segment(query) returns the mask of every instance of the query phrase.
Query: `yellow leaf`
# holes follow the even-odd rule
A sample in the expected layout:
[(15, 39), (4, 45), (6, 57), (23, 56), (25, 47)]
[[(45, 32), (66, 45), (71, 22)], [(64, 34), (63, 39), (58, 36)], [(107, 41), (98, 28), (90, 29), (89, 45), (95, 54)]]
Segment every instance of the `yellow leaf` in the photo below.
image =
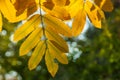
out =
[(86, 22), (86, 16), (87, 16), (85, 11), (83, 10), (85, 9), (83, 9), (79, 10), (79, 11), (75, 17), (72, 24), (72, 32), (74, 36), (78, 36), (82, 31)]
[(0, 9), (6, 19), (7, 18), (9, 20), (14, 20), (15, 18), (16, 11), (14, 7), (10, 1), (11, 0), (0, 0)]
[(53, 10), (43, 7), (41, 8), (47, 13), (58, 18), (62, 20), (67, 20), (71, 19), (70, 15), (66, 9), (67, 8), (59, 6), (55, 6), (51, 9)]
[(27, 9), (27, 16), (29, 16), (37, 10), (37, 6), (35, 2), (34, 2), (30, 4), (29, 5)]
[(101, 18), (98, 14), (99, 9), (96, 9), (98, 8), (94, 5), (92, 5), (94, 4), (89, 1), (87, 1), (85, 5), (85, 9), (90, 20), (95, 27), (100, 28), (101, 28), (101, 19), (103, 16), (103, 14)]
[(50, 15), (47, 14), (43, 16), (45, 25), (47, 26), (51, 26), (50, 27), (55, 29), (53, 30), (55, 30), (59, 33), (65, 36), (70, 37), (72, 36), (71, 30), (68, 25), (65, 24), (65, 23), (58, 19)]
[(54, 7), (49, 13), (54, 16), (60, 19), (65, 20), (69, 20), (70, 19), (70, 15), (67, 10), (63, 7), (59, 6), (54, 6)]
[(65, 6), (67, 0), (52, 0), (55, 5), (60, 6)]
[(71, 18), (72, 18), (78, 13), (81, 8), (83, 8), (84, 0), (70, 0), (70, 4), (66, 7), (67, 10), (70, 14)]
[(20, 48), (20, 56), (26, 55), (29, 51), (37, 45), (42, 35), (42, 29), (40, 28), (35, 28), (37, 29), (33, 31), (29, 36), (22, 44)]
[(17, 0), (10, 0), (13, 5), (16, 1)]
[(52, 0), (50, 0), (44, 1), (44, 0), (40, 3), (44, 2), (43, 3), (42, 9), (46, 11), (48, 10), (52, 10), (54, 6), (54, 2), (53, 4)]
[(40, 15), (37, 14), (35, 15), (31, 18), (24, 24), (19, 28), (15, 31), (14, 36), (14, 40), (17, 41), (21, 40), (22, 39), (28, 35), (30, 33), (37, 27), (38, 27), (38, 26), (40, 23)]
[(105, 11), (110, 12), (113, 10), (113, 5), (111, 1), (112, 0), (94, 0), (97, 5)]
[(1, 12), (4, 16), (6, 18), (10, 21), (8, 22), (17, 22), (21, 20), (25, 19), (27, 14), (26, 11), (22, 14), (20, 16), (16, 17), (16, 10), (13, 5), (11, 1), (9, 0), (0, 0), (0, 8)]
[(3, 23), (2, 22), (2, 16), (0, 11), (0, 31), (1, 33)]
[(64, 53), (57, 48), (56, 49), (55, 45), (52, 44), (51, 41), (48, 41), (49, 52), (52, 54), (50, 55), (52, 55), (59, 61), (63, 64), (68, 64), (68, 60), (66, 55), (64, 54), (66, 53)]
[[(14, 4), (16, 11), (17, 9), (16, 15), (18, 16), (23, 13), (26, 9), (29, 10), (27, 9), (31, 10), (29, 9), (30, 7), (32, 11), (33, 9), (34, 11), (32, 13), (36, 11), (37, 10), (37, 6), (36, 5), (35, 0), (25, 0), (27, 1), (23, 0), (16, 0), (15, 4)], [(28, 14), (32, 14), (28, 12), (27, 14)], [(34, 5), (34, 9), (33, 7)], [(29, 16), (30, 15), (28, 15), (28, 16)]]
[[(35, 68), (36, 68), (36, 67), (40, 62), (41, 61), (44, 54), (45, 54), (46, 46), (44, 41), (40, 41), (32, 54), (32, 55), (29, 60), (28, 65), (29, 69), (31, 70)], [(47, 63), (49, 60), (48, 58)], [(48, 55), (47, 54), (47, 56), (48, 56)]]
[(54, 77), (56, 73), (58, 70), (58, 64), (54, 62), (54, 58), (49, 51), (49, 48), (46, 52), (45, 56), (45, 60), (47, 67), (48, 70), (53, 77)]
[(60, 50), (63, 52), (67, 53), (68, 51), (68, 46), (64, 39), (59, 35), (52, 30), (51, 28), (47, 27), (46, 30), (46, 38), (47, 36), (48, 40), (51, 40), (53, 44), (54, 45)]

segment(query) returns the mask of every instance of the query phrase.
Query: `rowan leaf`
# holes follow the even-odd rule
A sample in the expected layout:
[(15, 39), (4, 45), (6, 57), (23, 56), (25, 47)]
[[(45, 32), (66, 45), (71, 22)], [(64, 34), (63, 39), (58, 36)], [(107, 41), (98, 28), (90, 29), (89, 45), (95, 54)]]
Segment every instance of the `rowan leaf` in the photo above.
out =
[(10, 0), (13, 5), (16, 1), (17, 0)]
[(37, 10), (37, 6), (35, 0), (25, 0), (27, 1), (21, 0), (16, 0), (16, 2), (14, 4), (16, 11), (17, 9), (16, 15), (19, 16), (21, 14), (27, 9), (27, 14), (28, 16)]
[(72, 18), (78, 13), (81, 8), (83, 8), (83, 4), (84, 2), (83, 1), (85, 0), (70, 0), (70, 4), (67, 6), (66, 7), (67, 10), (70, 14), (71, 18)]
[(0, 31), (1, 33), (3, 23), (2, 22), (2, 16), (0, 11)]
[[(91, 21), (92, 24), (96, 27), (98, 28), (101, 28), (101, 19), (104, 17), (104, 13), (101, 12), (100, 9), (95, 6), (93, 3), (89, 1), (86, 2), (85, 7), (88, 16), (90, 21)], [(99, 14), (101, 14), (99, 15)], [(100, 15), (102, 15), (100, 16)]]
[[(52, 0), (49, 0), (45, 1), (43, 0), (43, 5), (42, 9), (46, 11), (47, 10), (52, 10), (54, 6), (54, 4)], [(42, 2), (41, 1), (41, 3), (42, 3)]]
[[(36, 68), (36, 67), (40, 62), (42, 60), (43, 56), (44, 55), (46, 51), (44, 50), (46, 50), (46, 46), (44, 41), (39, 41), (38, 45), (37, 46), (31, 56), (29, 60), (28, 65), (29, 69), (32, 70), (35, 68)], [(48, 61), (49, 61), (49, 60), (48, 59)]]
[(86, 21), (86, 13), (84, 9), (83, 9), (79, 10), (79, 11), (75, 17), (74, 18), (72, 25), (72, 30), (73, 36), (78, 36), (82, 31), (85, 25)]
[(60, 6), (65, 6), (66, 5), (66, 1), (68, 0), (52, 0), (55, 5)]
[(54, 8), (47, 13), (52, 14), (50, 15), (54, 16), (62, 20), (67, 20), (71, 19), (70, 15), (66, 9), (65, 8), (65, 7), (58, 6), (54, 6)]
[(0, 9), (5, 18), (6, 18), (10, 21), (8, 22), (17, 22), (26, 18), (26, 12), (25, 12), (19, 16), (17, 18), (16, 15), (16, 10), (13, 5), (11, 1), (9, 0), (0, 0)]
[(95, 3), (101, 8), (105, 11), (110, 12), (113, 10), (113, 5), (111, 1), (112, 0), (94, 0)]
[(42, 29), (40, 28), (35, 28), (37, 29), (33, 31), (29, 36), (22, 44), (20, 47), (20, 56), (26, 55), (29, 51), (37, 45), (40, 40), (40, 39), (42, 35)]
[(16, 11), (14, 7), (10, 1), (11, 0), (0, 0), (0, 9), (5, 18), (7, 18), (9, 20), (14, 20)]
[(15, 31), (14, 36), (14, 40), (17, 41), (18, 41), (24, 38), (34, 30), (40, 23), (40, 15), (37, 14), (35, 15), (28, 20), (28, 21)]
[(50, 51), (51, 55), (53, 55), (57, 60), (63, 64), (68, 64), (68, 60), (66, 55), (64, 54), (66, 53), (64, 53), (57, 48), (56, 47), (56, 46), (52, 44), (51, 40), (49, 41), (48, 41), (49, 53)]
[(68, 46), (64, 39), (59, 35), (52, 30), (51, 28), (47, 27), (46, 30), (46, 37), (50, 40), (52, 41), (50, 42), (54, 43), (52, 44), (56, 46), (54, 47), (56, 47), (63, 52), (66, 52), (64, 53), (68, 52)]
[(68, 25), (67, 25), (57, 18), (54, 17), (50, 15), (47, 14), (43, 16), (45, 25), (48, 26), (52, 27), (53, 28), (59, 33), (65, 36), (70, 37), (72, 36), (71, 30)]
[(46, 52), (45, 56), (45, 60), (47, 68), (50, 74), (54, 77), (56, 73), (58, 70), (58, 64), (54, 62), (54, 59), (56, 59), (52, 56), (50, 50), (49, 52), (49, 48)]
[(27, 8), (27, 16), (29, 16), (37, 10), (37, 6), (35, 2), (32, 3), (28, 5), (30, 6)]

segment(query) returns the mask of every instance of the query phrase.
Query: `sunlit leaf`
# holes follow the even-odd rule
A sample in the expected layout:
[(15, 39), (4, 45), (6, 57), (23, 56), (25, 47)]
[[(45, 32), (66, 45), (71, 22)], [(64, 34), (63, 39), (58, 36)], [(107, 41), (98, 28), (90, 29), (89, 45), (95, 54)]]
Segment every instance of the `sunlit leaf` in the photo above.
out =
[(46, 52), (45, 56), (45, 60), (47, 67), (48, 70), (53, 77), (54, 77), (56, 73), (58, 70), (58, 64), (54, 62), (54, 59), (56, 59), (52, 56), (50, 50), (49, 52), (49, 48)]
[(25, 37), (35, 29), (40, 23), (40, 15), (37, 14), (35, 15), (31, 18), (24, 24), (19, 28), (15, 31), (14, 36), (14, 40), (17, 41), (18, 41), (24, 38)]
[(83, 8), (84, 1), (83, 3), (84, 0), (70, 0), (70, 4), (66, 7), (67, 11), (70, 13), (71, 18), (72, 18), (78, 13), (81, 8)]
[(1, 33), (3, 23), (2, 22), (2, 16), (0, 11), (0, 31)]
[(10, 0), (13, 5), (16, 1), (17, 0)]
[(113, 5), (111, 1), (112, 0), (94, 0), (97, 5), (105, 11), (111, 12), (113, 9)]
[(43, 8), (46, 12), (47, 9), (52, 10), (54, 6), (54, 2), (53, 4), (52, 0), (46, 0), (48, 1), (43, 1)]
[(54, 6), (54, 8), (48, 13), (60, 19), (65, 20), (69, 20), (71, 18), (69, 13), (68, 12), (64, 7), (58, 6)]
[(23, 0), (16, 0), (15, 4), (14, 5), (17, 11), (16, 14), (18, 16), (21, 14), (27, 9), (28, 13), (27, 12), (28, 16), (37, 10), (37, 8), (35, 0), (25, 0), (27, 1)]
[[(36, 67), (40, 62), (42, 60), (43, 56), (44, 55), (46, 51), (44, 50), (46, 50), (46, 46), (44, 41), (40, 41), (32, 54), (29, 60), (28, 65), (29, 69), (31, 70), (35, 68), (36, 68)], [(49, 60), (50, 59), (47, 59), (47, 63)], [(46, 56), (48, 56), (47, 54)]]
[(20, 48), (20, 56), (26, 55), (29, 51), (37, 45), (42, 35), (42, 29), (40, 28), (35, 28), (37, 29), (33, 31), (29, 36), (22, 44)]
[(53, 41), (53, 45), (55, 45), (55, 47), (56, 47), (63, 52), (66, 52), (64, 53), (68, 52), (68, 46), (64, 39), (59, 35), (53, 31), (52, 30), (51, 28), (47, 27), (46, 30), (46, 36), (48, 39)]
[(46, 25), (52, 27), (53, 28), (59, 33), (65, 36), (70, 37), (72, 36), (71, 30), (68, 25), (67, 25), (60, 20), (50, 15), (46, 14), (47, 15), (44, 15), (43, 19), (44, 17), (44, 21)]
[(66, 55), (64, 54), (66, 53), (64, 53), (57, 48), (56, 48), (55, 44), (54, 46), (50, 40), (48, 43), (49, 51), (51, 54), (52, 55), (59, 61), (63, 64), (68, 64), (68, 60)]
[(37, 10), (37, 6), (35, 2), (32, 3), (28, 5), (30, 6), (27, 8), (27, 16), (31, 15), (33, 13)]
[(16, 10), (10, 0), (0, 0), (0, 9), (5, 18), (6, 18), (10, 21), (8, 22), (17, 22), (26, 18), (26, 14), (28, 13), (25, 12), (19, 16), (17, 18), (16, 15)]
[(85, 13), (84, 9), (83, 9), (79, 10), (79, 11), (75, 17), (73, 22), (72, 25), (72, 32), (74, 36), (78, 36), (82, 31), (85, 25), (86, 21), (86, 11)]
[(7, 18), (9, 20), (14, 20), (15, 19), (15, 15), (16, 11), (14, 7), (10, 1), (11, 0), (0, 0), (0, 9), (5, 18)]
[(43, 9), (46, 13), (58, 18), (62, 20), (67, 20), (71, 19), (70, 15), (66, 9), (67, 8), (59, 6), (55, 6), (51, 9), (53, 10), (43, 7)]
[(60, 6), (65, 6), (67, 0), (52, 0), (55, 5)]
[[(90, 20), (93, 25), (98, 28), (101, 28), (101, 19), (98, 14), (98, 9), (95, 7), (97, 6), (95, 6), (89, 1), (87, 1), (85, 7), (85, 9)], [(100, 18), (100, 19), (99, 20), (99, 18)]]

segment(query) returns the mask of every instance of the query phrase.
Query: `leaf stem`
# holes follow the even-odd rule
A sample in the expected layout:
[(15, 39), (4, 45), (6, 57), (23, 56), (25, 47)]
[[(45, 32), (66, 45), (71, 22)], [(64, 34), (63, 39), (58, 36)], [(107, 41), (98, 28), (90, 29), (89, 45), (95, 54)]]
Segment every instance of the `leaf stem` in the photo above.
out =
[(46, 49), (48, 48), (47, 39), (45, 32), (45, 28), (43, 20), (42, 11), (41, 5), (42, 7), (41, 3), (41, 0), (39, 0), (40, 10), (40, 14), (41, 18), (40, 16), (42, 28), (43, 32), (43, 36), (45, 41)]

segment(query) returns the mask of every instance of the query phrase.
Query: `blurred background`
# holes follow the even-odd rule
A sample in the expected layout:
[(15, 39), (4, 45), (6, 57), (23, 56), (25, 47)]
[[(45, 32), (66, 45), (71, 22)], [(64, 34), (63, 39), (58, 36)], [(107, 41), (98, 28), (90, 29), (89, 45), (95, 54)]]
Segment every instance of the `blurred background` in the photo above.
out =
[(70, 51), (68, 54), (69, 63), (68, 65), (64, 65), (59, 63), (59, 69), (55, 77), (53, 79), (47, 70), (45, 64), (44, 59), (35, 70), (29, 71), (28, 66), (27, 68), (27, 63), (30, 56), (31, 55), (22, 56), (24, 57), (19, 57), (19, 48), (21, 44), (24, 41), (20, 41), (17, 43), (13, 42), (12, 37), (17, 25), (21, 24), (19, 23), (10, 24), (6, 19), (3, 19), (4, 24), (3, 29), (3, 30), (0, 34), (0, 80), (120, 80), (120, 0), (115, 0), (113, 1), (114, 5), (114, 9), (113, 12), (108, 13), (104, 13), (106, 14), (106, 23), (103, 23), (102, 29), (98, 29), (94, 27), (88, 22), (85, 29), (83, 33), (81, 33), (78, 37), (70, 39), (66, 39), (69, 45), (69, 49)]

